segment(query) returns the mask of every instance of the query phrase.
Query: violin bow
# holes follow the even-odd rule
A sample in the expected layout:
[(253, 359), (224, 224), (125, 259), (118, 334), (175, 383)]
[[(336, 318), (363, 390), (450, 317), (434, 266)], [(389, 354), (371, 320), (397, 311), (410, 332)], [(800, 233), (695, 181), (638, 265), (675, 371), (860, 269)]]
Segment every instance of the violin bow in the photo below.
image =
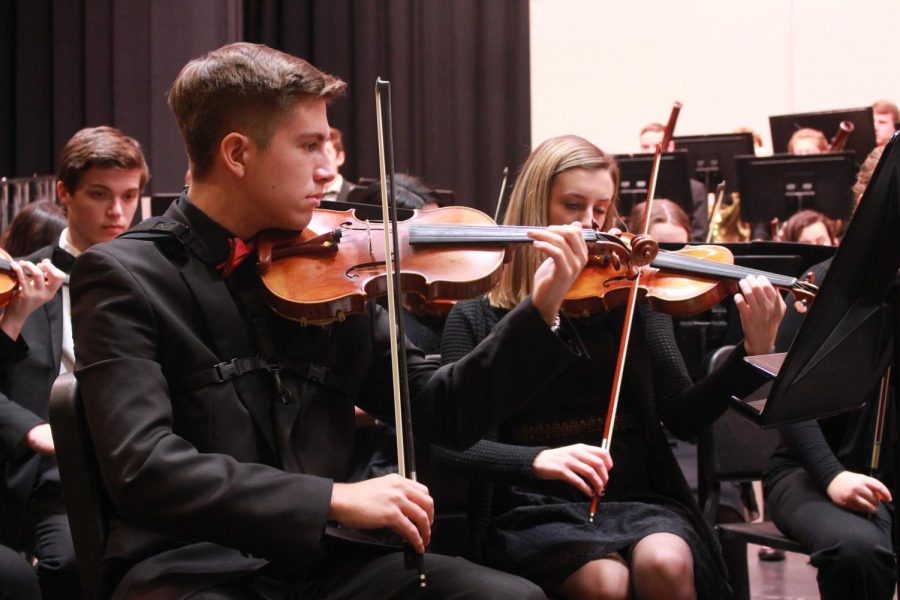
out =
[(503, 175), (502, 179), (498, 198), (494, 213), (493, 219), (496, 224), (498, 220), (499, 215), (503, 202), (507, 185), (508, 175), (509, 169), (506, 165), (503, 170)]
[(666, 125), (665, 125), (662, 139), (660, 143), (663, 151), (668, 151), (668, 147), (674, 136), (674, 132), (678, 117), (683, 105), (680, 101), (675, 101), (671, 110), (669, 118)]
[[(405, 352), (400, 352), (400, 345), (405, 341), (404, 320), (400, 316), (400, 252), (392, 252), (392, 248), (400, 248), (397, 221), (395, 176), (393, 154), (390, 82), (377, 77), (375, 87), (376, 117), (384, 236), (384, 251), (387, 286), (391, 358), (399, 476), (417, 481), (409, 397), (408, 370)], [(406, 568), (417, 568), (420, 589), (428, 586), (424, 568), (424, 555), (415, 553), (410, 544), (404, 544), (404, 551)]]
[[(632, 325), (638, 294), (641, 271), (638, 267), (629, 289), (628, 299), (625, 306), (626, 310), (620, 340), (612, 387), (605, 421), (601, 448), (609, 451), (611, 447), (615, 421)], [(641, 233), (646, 236), (649, 228), (652, 203), (656, 185), (661, 158), (662, 144), (657, 144), (652, 165), (641, 229)], [(589, 515), (589, 522), (593, 523), (599, 500), (599, 495), (594, 495), (591, 500)]]
[(875, 477), (880, 461), (880, 456), (885, 424), (886, 409), (890, 386), (891, 378), (891, 368), (889, 365), (880, 383), (879, 397), (877, 409), (873, 443), (869, 473), (870, 477)]

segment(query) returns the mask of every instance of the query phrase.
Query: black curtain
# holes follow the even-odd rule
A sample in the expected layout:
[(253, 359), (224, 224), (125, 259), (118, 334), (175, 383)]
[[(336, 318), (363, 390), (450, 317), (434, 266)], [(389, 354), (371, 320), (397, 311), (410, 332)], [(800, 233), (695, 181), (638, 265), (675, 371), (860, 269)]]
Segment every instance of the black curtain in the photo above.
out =
[(348, 96), (330, 107), (330, 122), (343, 131), (348, 160), (341, 172), (351, 180), (378, 175), (374, 98), (374, 85), (377, 75), (391, 81), (396, 170), (420, 176), (433, 187), (454, 189), (458, 202), (493, 213), (504, 165), (515, 171), (527, 155), (530, 145), (529, 0), (332, 0), (244, 0), (244, 39), (264, 43), (301, 57), (348, 82)]
[(180, 191), (187, 164), (177, 127), (165, 101), (166, 91), (185, 62), (206, 51), (240, 39), (241, 0), (71, 0), (0, 0), (0, 115), (0, 176), (25, 176), (55, 173), (61, 148), (74, 132), (85, 126), (113, 125), (141, 142), (152, 173), (150, 192)]

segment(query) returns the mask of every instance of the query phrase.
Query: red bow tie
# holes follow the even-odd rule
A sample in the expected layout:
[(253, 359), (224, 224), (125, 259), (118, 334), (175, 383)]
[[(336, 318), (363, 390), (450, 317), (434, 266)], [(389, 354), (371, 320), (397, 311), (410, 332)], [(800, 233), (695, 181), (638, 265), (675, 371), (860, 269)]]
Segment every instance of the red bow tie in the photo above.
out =
[(232, 238), (228, 240), (230, 248), (229, 256), (223, 262), (216, 266), (224, 279), (232, 274), (245, 259), (255, 251), (256, 241), (245, 242), (239, 238)]

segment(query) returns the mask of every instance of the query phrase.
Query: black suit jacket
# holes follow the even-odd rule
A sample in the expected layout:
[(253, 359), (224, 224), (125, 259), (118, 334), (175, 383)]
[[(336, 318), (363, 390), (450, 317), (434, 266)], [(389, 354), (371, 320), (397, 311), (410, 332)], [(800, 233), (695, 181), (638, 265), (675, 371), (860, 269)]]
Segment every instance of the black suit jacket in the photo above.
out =
[[(3, 461), (4, 475), (0, 492), (0, 535), (3, 543), (17, 547), (20, 541), (26, 508), (39, 477), (43, 480), (58, 481), (58, 472), (54, 458), (40, 456), (29, 449), (25, 440), (27, 433), (36, 426), (47, 422), (50, 391), (60, 369), (63, 327), (62, 290), (26, 319), (18, 340), (12, 340), (0, 331), (0, 352), (4, 358), (0, 369), (0, 453)], [(59, 264), (58, 254), (63, 252), (55, 244), (43, 248), (24, 258), (36, 263), (49, 257)]]
[[(107, 545), (107, 558), (137, 564), (119, 587), (120, 595), (163, 587), (170, 566), (203, 574), (205, 584), (234, 578), (274, 561), (300, 574), (330, 556), (324, 537), (333, 482), (346, 480), (351, 465), (355, 404), (382, 418), (391, 419), (388, 331), (384, 312), (374, 304), (368, 315), (353, 316), (328, 327), (304, 327), (269, 313), (267, 326), (286, 360), (306, 360), (325, 367), (349, 393), (310, 381), (289, 370), (280, 375), (290, 394), (283, 403), (268, 373), (258, 370), (223, 383), (190, 390), (179, 388), (176, 382), (226, 360), (258, 354), (249, 322), (214, 266), (225, 256), (227, 234), (182, 197), (166, 215), (192, 228), (193, 252), (178, 244), (123, 238), (93, 248), (80, 257), (73, 274), (73, 319), (77, 358), (76, 372), (106, 488), (117, 511)], [(457, 446), (466, 446), (532, 396), (576, 357), (550, 330), (527, 301), (496, 329), (496, 335), (465, 360), (439, 369), (415, 347), (406, 347), (417, 434)], [(165, 588), (170, 595), (191, 589)]]

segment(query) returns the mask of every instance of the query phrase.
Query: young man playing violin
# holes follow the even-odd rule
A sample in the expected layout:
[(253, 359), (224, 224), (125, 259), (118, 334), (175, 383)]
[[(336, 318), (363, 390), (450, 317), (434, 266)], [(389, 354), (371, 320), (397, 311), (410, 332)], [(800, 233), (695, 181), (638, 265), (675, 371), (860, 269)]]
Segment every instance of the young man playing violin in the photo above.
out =
[(5, 543), (38, 557), (37, 572), (44, 598), (76, 598), (80, 591), (71, 537), (62, 499), (50, 427), (47, 422), (49, 397), (53, 382), (61, 372), (72, 372), (74, 365), (69, 289), (61, 286), (76, 257), (92, 245), (109, 240), (128, 229), (135, 211), (139, 195), (150, 174), (137, 141), (108, 126), (82, 129), (69, 140), (62, 151), (57, 186), (58, 195), (67, 211), (67, 224), (58, 241), (11, 265), (18, 280), (18, 291), (0, 318), (0, 346), (4, 361), (0, 375), (0, 447), (7, 462), (4, 481), (0, 485), (0, 532)]
[[(421, 553), (429, 542), (433, 505), (426, 486), (392, 475), (356, 483), (345, 483), (352, 452), (354, 404), (383, 420), (391, 420), (387, 316), (378, 306), (327, 326), (300, 326), (263, 306), (253, 259), (239, 260), (259, 232), (274, 228), (301, 230), (309, 223), (326, 183), (333, 177), (323, 146), (329, 135), (326, 104), (344, 92), (345, 84), (300, 59), (262, 46), (240, 43), (218, 49), (185, 65), (168, 95), (188, 151), (193, 184), (162, 218), (82, 255), (73, 274), (73, 312), (77, 354), (76, 373), (107, 492), (115, 510), (106, 547), (106, 567), (117, 598), (170, 597), (236, 598), (449, 596), (505, 598), (543, 597), (541, 591), (527, 581), (453, 558), (426, 555), (427, 589), (418, 589), (416, 572), (404, 569), (402, 552), (371, 549), (335, 536), (331, 525), (363, 530), (389, 527)], [(535, 246), (549, 257), (535, 277), (534, 294), (504, 322), (495, 336), (461, 362), (439, 369), (413, 347), (405, 346), (416, 433), (462, 448), (523, 403), (576, 357), (552, 327), (563, 298), (588, 257), (579, 225), (534, 232)]]

